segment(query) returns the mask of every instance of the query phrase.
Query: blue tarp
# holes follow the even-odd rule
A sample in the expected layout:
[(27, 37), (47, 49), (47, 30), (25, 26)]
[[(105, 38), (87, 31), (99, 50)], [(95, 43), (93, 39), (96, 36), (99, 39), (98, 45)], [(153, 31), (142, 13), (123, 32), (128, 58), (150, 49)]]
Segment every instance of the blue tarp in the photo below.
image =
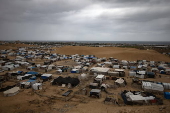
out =
[(164, 92), (164, 96), (166, 99), (170, 99), (170, 92)]
[(3, 54), (7, 54), (7, 52), (0, 52)]
[(20, 74), (24, 71), (19, 71), (16, 73)]
[(71, 73), (78, 73), (75, 71), (71, 71)]
[(86, 57), (84, 58), (89, 59), (95, 58), (97, 57)]
[(42, 79), (46, 79), (50, 77), (45, 76), (41, 76)]
[(160, 71), (160, 74), (166, 74), (166, 72), (164, 71)]
[(136, 69), (138, 67), (134, 66), (130, 66), (130, 69)]
[(26, 82), (35, 82), (35, 80), (29, 80)]
[(159, 71), (160, 70), (164, 70), (164, 68), (160, 66), (158, 66)]
[(29, 79), (31, 80), (36, 80), (36, 76), (34, 76)]
[(27, 72), (27, 74), (34, 74), (32, 75), (38, 74), (38, 72), (30, 71), (31, 72)]

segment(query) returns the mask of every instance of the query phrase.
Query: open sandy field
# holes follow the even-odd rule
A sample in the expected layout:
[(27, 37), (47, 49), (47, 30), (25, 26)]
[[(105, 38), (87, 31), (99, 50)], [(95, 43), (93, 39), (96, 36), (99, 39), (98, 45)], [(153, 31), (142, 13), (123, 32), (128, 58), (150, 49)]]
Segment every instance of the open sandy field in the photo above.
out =
[(51, 52), (56, 53), (57, 53), (69, 55), (75, 54), (86, 55), (95, 55), (95, 56), (100, 58), (101, 57), (107, 57), (107, 58), (111, 57), (116, 58), (120, 60), (124, 60), (133, 61), (140, 60), (157, 61), (165, 61), (170, 62), (170, 58), (167, 56), (161, 54), (153, 50), (141, 50), (133, 48), (128, 48), (112, 47), (94, 47), (78, 46), (64, 46), (66, 47), (58, 48), (53, 48), (57, 50)]

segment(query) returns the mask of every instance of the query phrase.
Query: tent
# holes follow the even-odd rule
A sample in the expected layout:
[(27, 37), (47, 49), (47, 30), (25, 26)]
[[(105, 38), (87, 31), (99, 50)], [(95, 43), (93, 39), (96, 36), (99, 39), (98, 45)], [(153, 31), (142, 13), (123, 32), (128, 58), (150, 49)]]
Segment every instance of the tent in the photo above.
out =
[(89, 88), (95, 89), (98, 88), (98, 83), (90, 83), (89, 86)]
[(110, 68), (97, 67), (94, 67), (90, 69), (91, 72), (96, 73), (107, 74), (110, 69)]
[(14, 87), (8, 90), (3, 92), (4, 96), (13, 96), (17, 94), (18, 93), (19, 93), (20, 88), (18, 87)]
[(164, 89), (170, 89), (170, 83), (162, 83), (164, 87)]
[(51, 79), (52, 78), (52, 74), (44, 74), (40, 76), (42, 77), (40, 78), (45, 79)]
[(60, 76), (59, 77), (53, 80), (52, 83), (53, 85), (57, 84), (61, 86), (63, 84), (64, 84), (68, 85), (69, 83), (73, 86), (77, 86), (79, 83), (80, 82), (78, 78), (76, 78), (66, 77), (64, 78)]
[(121, 85), (122, 84), (124, 84), (124, 80), (121, 78), (120, 78), (115, 81), (115, 82)]
[(87, 79), (87, 74), (83, 73), (78, 76), (79, 80), (83, 80)]
[(73, 69), (72, 68), (71, 73), (79, 73), (79, 69)]
[(155, 78), (155, 73), (153, 72), (147, 72), (147, 77), (150, 78)]
[(113, 68), (118, 69), (119, 69), (120, 65), (113, 65)]
[(106, 80), (105, 75), (96, 75), (98, 76), (94, 79), (97, 81), (99, 81), (102, 82), (105, 78)]
[(163, 85), (150, 82), (146, 82), (142, 81), (142, 87), (144, 90), (157, 91), (163, 92), (164, 90), (164, 89)]
[(132, 71), (129, 71), (129, 76), (131, 77), (135, 77), (136, 76), (136, 72)]
[(32, 85), (32, 88), (35, 90), (41, 90), (42, 88), (42, 83), (36, 83)]
[(99, 98), (101, 97), (101, 90), (99, 89), (92, 89), (90, 92), (90, 96), (95, 96)]
[(25, 73), (28, 74), (37, 75), (39, 73), (37, 72), (32, 71)]
[(164, 92), (164, 96), (166, 99), (170, 99), (170, 92)]
[(33, 76), (29, 79), (32, 80), (36, 80), (36, 76)]

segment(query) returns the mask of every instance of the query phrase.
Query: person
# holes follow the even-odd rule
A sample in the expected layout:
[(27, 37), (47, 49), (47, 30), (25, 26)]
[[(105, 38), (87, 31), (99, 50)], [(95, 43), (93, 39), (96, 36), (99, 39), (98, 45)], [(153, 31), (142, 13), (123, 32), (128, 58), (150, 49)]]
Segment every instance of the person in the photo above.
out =
[(161, 78), (161, 75), (158, 76)]

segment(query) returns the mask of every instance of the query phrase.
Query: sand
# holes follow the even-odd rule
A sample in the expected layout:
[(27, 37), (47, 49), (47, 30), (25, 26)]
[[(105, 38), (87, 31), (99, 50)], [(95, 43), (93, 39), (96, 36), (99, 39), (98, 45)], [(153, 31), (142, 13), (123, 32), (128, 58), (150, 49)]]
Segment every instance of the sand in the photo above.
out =
[[(68, 99), (61, 96), (64, 92), (68, 90), (68, 88), (64, 88), (57, 86), (51, 86), (48, 80), (43, 86), (43, 90), (36, 91), (36, 93), (31, 89), (22, 89), (17, 95), (10, 97), (4, 97), (2, 92), (0, 92), (0, 113), (170, 113), (170, 100), (164, 99), (163, 95), (157, 95), (162, 98), (164, 102), (164, 105), (145, 105), (141, 106), (137, 105), (132, 106), (128, 105), (124, 106), (125, 105), (119, 106), (112, 104), (104, 104), (103, 102), (106, 96), (106, 92), (102, 92), (102, 96), (100, 99), (88, 97), (87, 95), (79, 95), (77, 94), (67, 102), (62, 100)], [(97, 47), (69, 46), (59, 48), (52, 48), (57, 50), (51, 52), (69, 55), (67, 54), (82, 54), (84, 55), (89, 54), (94, 55), (98, 57), (113, 57), (122, 60), (128, 60), (132, 61), (142, 59), (148, 60), (163, 61), (170, 61), (170, 58), (157, 52), (153, 50), (140, 50), (132, 48), (105, 47)], [(126, 87), (122, 87), (115, 89), (108, 89), (108, 91), (117, 94), (124, 90), (142, 90), (139, 88), (131, 85), (131, 78), (128, 77), (128, 70), (126, 70), (126, 74), (125, 78), (128, 84)], [(170, 80), (169, 75), (162, 75), (162, 79), (157, 76), (155, 79), (150, 78), (149, 80), (163, 82), (169, 82)], [(0, 49), (10, 49), (20, 47), (31, 46), (33, 45), (27, 45), (19, 44), (17, 45), (11, 45), (5, 46), (7, 45), (0, 46)], [(61, 76), (78, 76), (79, 74), (64, 73), (60, 75), (55, 72), (55, 70), (46, 73), (51, 73), (54, 77)], [(76, 65), (71, 59), (69, 62), (61, 61), (54, 62), (54, 64), (63, 65)], [(93, 80), (91, 79), (86, 81), (77, 87), (71, 89), (75, 92), (78, 91), (80, 88), (85, 86)], [(3, 84), (4, 85), (13, 84), (17, 82), (16, 80), (11, 80)], [(43, 65), (44, 60), (38, 59), (34, 61)], [(26, 72), (26, 69), (18, 68), (13, 71), (21, 70)], [(111, 80), (107, 80), (106, 83), (112, 84), (114, 82)], [(74, 94), (72, 93), (68, 98)], [(164, 109), (159, 110), (163, 107)], [(64, 89), (64, 91), (60, 90)]]
[(157, 61), (163, 61), (170, 62), (170, 57), (167, 56), (159, 53), (153, 50), (141, 50), (133, 48), (128, 48), (112, 47), (94, 47), (78, 46), (64, 46), (66, 47), (58, 48), (52, 48), (57, 50), (51, 52), (56, 53), (70, 55), (74, 54), (87, 55), (95, 55), (95, 56), (100, 58), (103, 57), (109, 58), (110, 57), (116, 58), (120, 60), (124, 60), (133, 61), (140, 60)]

